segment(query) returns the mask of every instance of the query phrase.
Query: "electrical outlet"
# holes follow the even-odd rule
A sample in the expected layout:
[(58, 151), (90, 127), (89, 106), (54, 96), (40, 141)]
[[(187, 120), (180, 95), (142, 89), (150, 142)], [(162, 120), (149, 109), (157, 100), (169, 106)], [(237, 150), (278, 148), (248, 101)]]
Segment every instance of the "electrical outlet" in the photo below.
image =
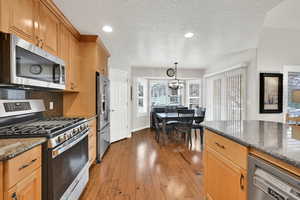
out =
[(51, 102), (49, 104), (49, 109), (52, 110), (54, 109), (54, 104), (55, 103)]

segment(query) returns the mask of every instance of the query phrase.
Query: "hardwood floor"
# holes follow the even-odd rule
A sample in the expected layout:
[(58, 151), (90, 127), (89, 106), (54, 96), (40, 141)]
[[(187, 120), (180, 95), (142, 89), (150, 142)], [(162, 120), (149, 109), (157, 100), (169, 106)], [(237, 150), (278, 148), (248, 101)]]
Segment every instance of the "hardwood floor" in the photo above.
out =
[(112, 144), (104, 158), (101, 164), (94, 165), (90, 171), (90, 180), (87, 187), (82, 195), (81, 200), (158, 200), (203, 200), (203, 176), (202, 153), (200, 149), (200, 143), (199, 138), (193, 142), (195, 144), (190, 151), (184, 144), (177, 144), (175, 141), (164, 146), (158, 145), (154, 139), (154, 133), (147, 129), (134, 134), (132, 138)]

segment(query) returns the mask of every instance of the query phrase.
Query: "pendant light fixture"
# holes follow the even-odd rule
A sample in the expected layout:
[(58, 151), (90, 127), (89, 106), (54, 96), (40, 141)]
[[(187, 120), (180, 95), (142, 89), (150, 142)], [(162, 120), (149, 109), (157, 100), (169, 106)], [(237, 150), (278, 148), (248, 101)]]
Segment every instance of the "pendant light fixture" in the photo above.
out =
[[(177, 79), (177, 68), (178, 62), (175, 62), (174, 65), (175, 65), (174, 69), (173, 73), (174, 71), (174, 80), (173, 80), (168, 83), (168, 87), (171, 89), (176, 90), (180, 89), (184, 87), (184, 83), (181, 81)], [(170, 72), (170, 69), (168, 69), (167, 73), (167, 75), (169, 70)]]

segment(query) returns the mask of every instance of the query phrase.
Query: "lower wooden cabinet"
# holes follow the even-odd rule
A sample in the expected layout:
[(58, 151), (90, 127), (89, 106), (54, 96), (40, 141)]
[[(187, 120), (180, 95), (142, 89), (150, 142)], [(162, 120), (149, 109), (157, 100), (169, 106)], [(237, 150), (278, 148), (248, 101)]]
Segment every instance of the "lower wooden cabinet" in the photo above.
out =
[(10, 189), (9, 190), (5, 192), (5, 200), (41, 200), (41, 168), (36, 169), (33, 173), (29, 175)]
[(42, 171), (41, 162), (41, 146), (38, 146), (16, 157), (6, 161), (0, 163), (0, 200), (4, 199), (5, 200), (41, 200), (42, 198), (41, 192), (42, 188), (42, 181), (41, 176)]
[(204, 173), (205, 183), (205, 192), (207, 200), (247, 200), (247, 165), (245, 161), (247, 160), (247, 149), (240, 145), (216, 134), (207, 130), (205, 132), (206, 140), (205, 140), (204, 163), (204, 167), (205, 175)]
[(228, 199), (245, 200), (246, 198), (246, 175), (245, 171), (241, 169), (233, 163), (212, 150), (208, 149), (207, 148), (206, 152), (205, 167), (205, 182), (206, 194), (208, 197), (208, 199), (215, 200), (230, 200)]
[(89, 164), (91, 165), (95, 162), (96, 158), (96, 133), (97, 135), (96, 128), (96, 119), (89, 121), (90, 132), (89, 135)]

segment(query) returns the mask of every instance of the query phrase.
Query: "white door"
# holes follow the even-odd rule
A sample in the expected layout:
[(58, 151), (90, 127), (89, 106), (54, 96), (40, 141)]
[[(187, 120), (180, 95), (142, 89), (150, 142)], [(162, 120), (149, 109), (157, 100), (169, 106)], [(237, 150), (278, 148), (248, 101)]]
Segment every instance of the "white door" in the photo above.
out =
[(113, 142), (126, 138), (130, 137), (129, 126), (128, 113), (128, 98), (129, 100), (128, 91), (128, 73), (125, 71), (123, 71), (115, 69), (111, 69), (109, 74), (111, 86), (111, 96), (110, 94), (111, 99), (110, 103), (111, 117), (111, 136), (110, 141)]

